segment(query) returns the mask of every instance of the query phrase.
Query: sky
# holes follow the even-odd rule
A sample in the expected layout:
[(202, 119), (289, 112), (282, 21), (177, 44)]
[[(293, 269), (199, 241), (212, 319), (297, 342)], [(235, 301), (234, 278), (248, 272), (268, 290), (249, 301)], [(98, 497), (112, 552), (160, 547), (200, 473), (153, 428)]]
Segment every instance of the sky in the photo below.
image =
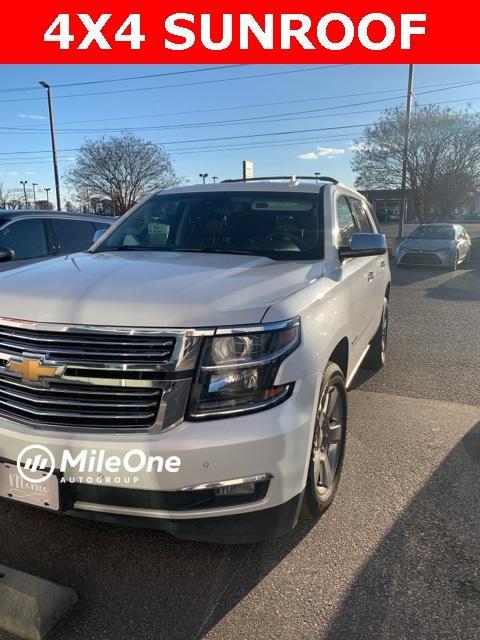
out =
[[(62, 176), (75, 160), (76, 151), (85, 140), (132, 130), (135, 134), (162, 145), (169, 152), (175, 171), (185, 182), (196, 183), (201, 172), (220, 179), (241, 177), (243, 159), (254, 161), (255, 175), (312, 175), (316, 172), (332, 176), (347, 184), (355, 182), (351, 168), (352, 148), (366, 125), (374, 122), (385, 108), (405, 104), (408, 69), (407, 65), (339, 65), (335, 66), (275, 65), (190, 66), (186, 65), (1, 65), (0, 71), (0, 182), (6, 189), (21, 189), (20, 180), (28, 180), (27, 189), (37, 182), (37, 199), (45, 199), (45, 193), (39, 190), (51, 186), (50, 199), (55, 198), (46, 92), (37, 82), (47, 80), (53, 90), (62, 199), (71, 199), (72, 195), (62, 182)], [(415, 105), (438, 103), (480, 111), (480, 65), (415, 65)]]

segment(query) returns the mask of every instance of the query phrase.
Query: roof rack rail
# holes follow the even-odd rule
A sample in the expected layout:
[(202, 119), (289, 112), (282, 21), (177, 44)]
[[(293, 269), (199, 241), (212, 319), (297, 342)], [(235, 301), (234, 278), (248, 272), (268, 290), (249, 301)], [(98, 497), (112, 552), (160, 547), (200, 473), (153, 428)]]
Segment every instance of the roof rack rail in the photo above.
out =
[(327, 176), (291, 176), (269, 176), (249, 178), (228, 179), (221, 181), (224, 183), (240, 182), (257, 181), (280, 180), (292, 180), (292, 178), (298, 180), (312, 180), (318, 182), (330, 182), (334, 184), (339, 184), (339, 181), (331, 177)]

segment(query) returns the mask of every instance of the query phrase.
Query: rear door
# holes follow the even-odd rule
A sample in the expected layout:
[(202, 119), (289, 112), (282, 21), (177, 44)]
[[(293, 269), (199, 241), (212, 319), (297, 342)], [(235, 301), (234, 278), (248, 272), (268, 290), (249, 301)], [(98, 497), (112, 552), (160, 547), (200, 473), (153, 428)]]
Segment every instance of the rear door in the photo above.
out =
[(49, 257), (49, 249), (44, 221), (40, 218), (31, 218), (27, 219), (15, 219), (0, 229), (0, 246), (9, 248), (13, 250), (15, 254), (13, 261), (0, 264), (0, 270), (3, 271), (41, 260)]

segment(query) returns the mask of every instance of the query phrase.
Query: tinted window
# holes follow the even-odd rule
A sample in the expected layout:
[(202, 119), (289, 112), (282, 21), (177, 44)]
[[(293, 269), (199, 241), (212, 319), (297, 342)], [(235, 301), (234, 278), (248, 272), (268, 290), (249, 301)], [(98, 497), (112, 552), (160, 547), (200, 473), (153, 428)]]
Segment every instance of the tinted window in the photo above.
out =
[(337, 199), (337, 219), (339, 234), (338, 242), (340, 246), (348, 246), (352, 237), (353, 233), (357, 232), (357, 228), (348, 202), (346, 196), (339, 196)]
[(161, 195), (153, 196), (131, 214), (96, 251), (119, 249), (125, 250), (194, 251), (233, 253), (244, 253), (282, 259), (317, 259), (322, 257), (323, 243), (323, 224), (318, 195), (313, 193), (285, 193), (257, 191), (216, 191)]
[(360, 232), (371, 233), (372, 231), (364, 206), (361, 201), (354, 198), (350, 198), (350, 203), (352, 206), (353, 211), (358, 228)]
[(96, 231), (97, 230), (104, 230), (108, 228), (109, 228), (110, 225), (107, 223), (93, 221), (92, 223)]
[(95, 228), (91, 222), (78, 220), (56, 219), (53, 222), (58, 240), (60, 245), (60, 253), (69, 253), (86, 250), (92, 245)]
[(12, 223), (0, 230), (0, 246), (6, 247), (15, 251), (15, 260), (20, 260), (34, 258), (43, 257), (48, 255), (48, 248), (43, 220), (38, 219), (20, 220)]

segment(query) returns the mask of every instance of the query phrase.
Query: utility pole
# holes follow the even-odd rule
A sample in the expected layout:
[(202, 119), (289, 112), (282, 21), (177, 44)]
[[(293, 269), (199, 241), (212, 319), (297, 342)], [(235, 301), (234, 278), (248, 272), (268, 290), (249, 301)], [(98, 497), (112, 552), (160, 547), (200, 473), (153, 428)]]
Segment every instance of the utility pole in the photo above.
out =
[(217, 179), (218, 181), (218, 176), (213, 176), (212, 179), (213, 183), (216, 183)]
[(206, 182), (206, 178), (208, 177), (208, 173), (199, 173), (199, 177), (203, 179), (203, 184), (207, 183)]
[(20, 181), (20, 183), (23, 187), (25, 204), (25, 207), (28, 208), (28, 203), (26, 190), (26, 186), (28, 182), (29, 181)]
[(407, 179), (408, 159), (410, 130), (410, 125), (413, 93), (414, 65), (410, 63), (409, 70), (406, 111), (405, 118), (405, 133), (404, 140), (403, 161), (402, 174), (401, 195), (399, 224), (399, 230), (398, 234), (400, 238), (403, 237), (404, 228), (404, 224), (406, 216), (407, 202)]
[(38, 183), (32, 183), (33, 192), (34, 204), (34, 208), (36, 208), (36, 188), (38, 185)]
[(53, 102), (51, 88), (46, 81), (40, 81), (40, 85), (47, 89), (48, 104), (49, 112), (50, 125), (51, 141), (55, 183), (57, 206), (57, 210), (61, 211), (61, 203), (60, 190), (58, 166), (56, 146), (55, 126), (54, 121)]
[(49, 188), (45, 188), (44, 190), (46, 193), (47, 203), (47, 207), (48, 209), (49, 199), (49, 191), (52, 189), (48, 187)]

